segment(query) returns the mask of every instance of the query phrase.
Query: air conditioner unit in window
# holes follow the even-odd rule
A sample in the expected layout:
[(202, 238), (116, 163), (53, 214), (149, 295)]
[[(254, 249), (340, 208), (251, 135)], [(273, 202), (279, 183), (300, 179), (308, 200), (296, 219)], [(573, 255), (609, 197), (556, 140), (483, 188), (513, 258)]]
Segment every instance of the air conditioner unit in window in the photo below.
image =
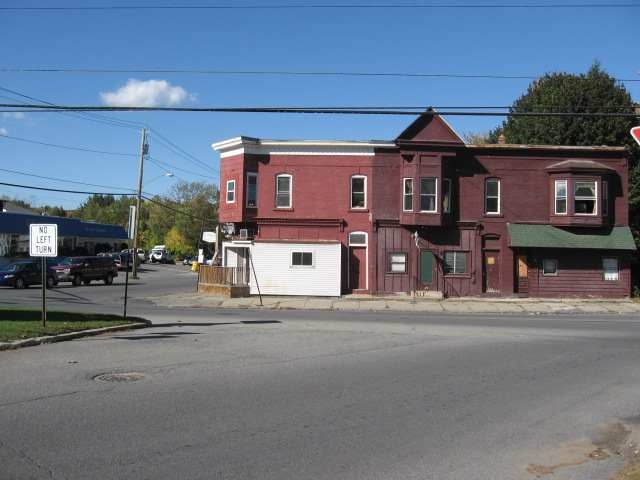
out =
[(248, 229), (240, 229), (239, 231), (239, 235), (241, 239), (247, 239), (248, 237)]

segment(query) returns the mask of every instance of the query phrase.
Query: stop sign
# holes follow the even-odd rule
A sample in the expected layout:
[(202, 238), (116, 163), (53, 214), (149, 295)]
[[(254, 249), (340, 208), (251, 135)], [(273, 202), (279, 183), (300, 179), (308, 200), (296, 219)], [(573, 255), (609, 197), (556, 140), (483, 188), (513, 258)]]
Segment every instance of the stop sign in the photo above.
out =
[(636, 142), (640, 145), (640, 126), (635, 126), (637, 127), (633, 127), (630, 131), (631, 136), (633, 137)]

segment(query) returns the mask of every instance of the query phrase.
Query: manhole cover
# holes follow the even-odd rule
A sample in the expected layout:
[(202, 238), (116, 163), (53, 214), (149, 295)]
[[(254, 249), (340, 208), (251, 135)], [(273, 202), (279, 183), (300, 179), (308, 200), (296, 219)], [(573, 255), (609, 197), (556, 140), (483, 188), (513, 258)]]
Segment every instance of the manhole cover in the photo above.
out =
[(145, 377), (143, 374), (134, 372), (130, 372), (126, 373), (106, 373), (95, 376), (94, 380), (102, 382), (133, 382), (141, 380)]

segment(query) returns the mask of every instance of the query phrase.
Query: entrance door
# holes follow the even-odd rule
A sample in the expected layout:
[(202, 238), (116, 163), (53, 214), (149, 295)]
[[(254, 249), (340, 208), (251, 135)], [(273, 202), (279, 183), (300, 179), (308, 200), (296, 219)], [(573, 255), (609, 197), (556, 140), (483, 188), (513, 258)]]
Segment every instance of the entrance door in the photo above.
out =
[(484, 258), (483, 273), (484, 289), (485, 293), (491, 293), (495, 294), (500, 293), (499, 260), (499, 251), (484, 251)]
[(425, 250), (420, 251), (420, 281), (422, 287), (429, 286), (433, 283), (433, 275), (434, 257), (433, 252)]
[(528, 295), (528, 272), (527, 255), (517, 255), (517, 284), (518, 292), (522, 295)]
[(351, 290), (366, 290), (366, 277), (367, 273), (366, 258), (366, 247), (350, 247), (349, 266), (349, 284)]

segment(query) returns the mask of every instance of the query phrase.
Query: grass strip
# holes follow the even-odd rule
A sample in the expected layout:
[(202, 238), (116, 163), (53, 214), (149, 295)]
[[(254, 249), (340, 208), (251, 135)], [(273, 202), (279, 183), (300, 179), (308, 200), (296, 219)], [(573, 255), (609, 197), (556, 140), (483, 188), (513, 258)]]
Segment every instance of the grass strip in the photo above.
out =
[(5, 342), (43, 336), (47, 336), (98, 328), (134, 323), (142, 320), (134, 317), (124, 319), (120, 316), (103, 314), (54, 311), (47, 312), (47, 327), (43, 328), (41, 320), (41, 311), (32, 309), (12, 309), (0, 309), (0, 342)]

